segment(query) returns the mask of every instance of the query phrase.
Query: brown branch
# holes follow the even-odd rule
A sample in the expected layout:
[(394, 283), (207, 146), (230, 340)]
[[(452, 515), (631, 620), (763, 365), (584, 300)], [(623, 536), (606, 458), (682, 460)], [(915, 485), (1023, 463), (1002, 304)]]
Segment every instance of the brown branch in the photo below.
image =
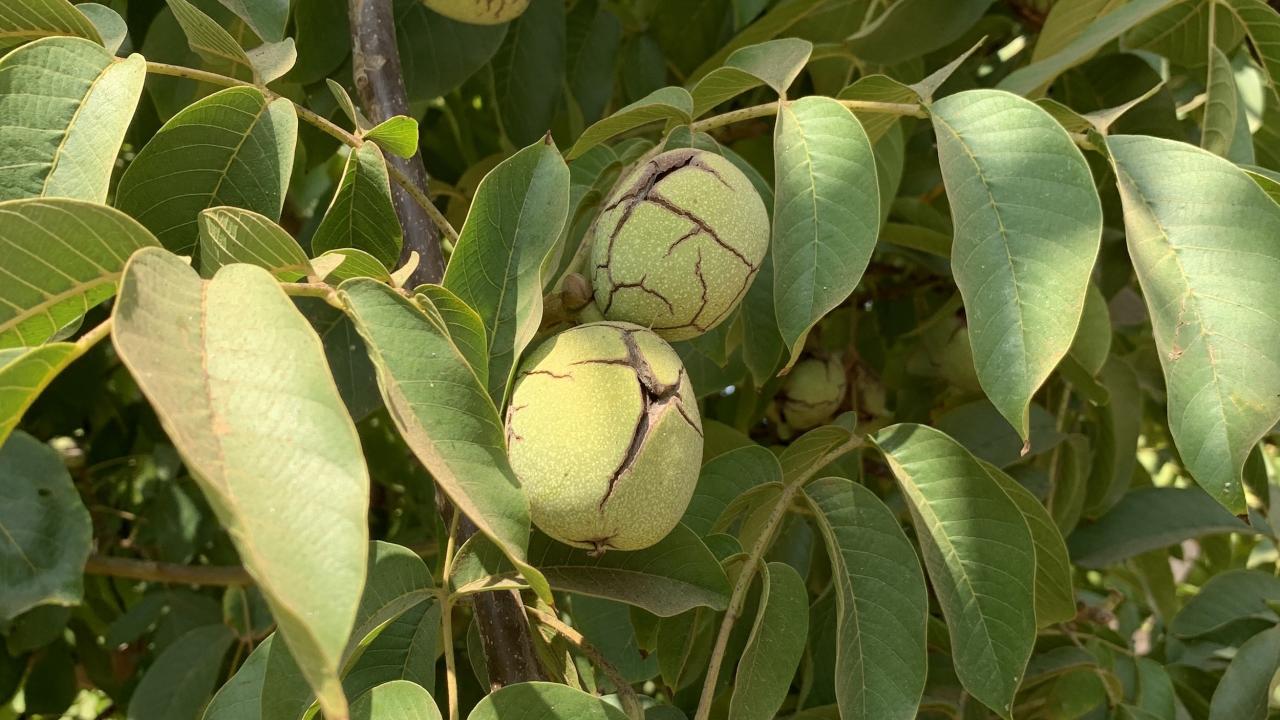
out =
[(85, 574), (108, 576), (153, 582), (208, 586), (244, 586), (253, 584), (253, 580), (242, 566), (195, 566), (98, 555), (93, 555), (88, 559), (85, 569)]
[[(349, 0), (349, 16), (352, 32), (353, 74), (361, 104), (371, 122), (378, 123), (396, 115), (410, 115), (396, 40), (392, 0)], [(438, 283), (443, 276), (444, 265), (439, 236), (433, 220), (407, 189), (398, 184), (393, 189), (393, 199), (404, 235), (401, 264), (405, 262), (413, 251), (418, 252), (421, 262), (410, 278), (409, 288), (425, 282)], [(410, 185), (421, 191), (427, 187), (428, 177), (420, 152), (408, 159), (388, 155), (387, 160), (393, 171), (406, 177)]]

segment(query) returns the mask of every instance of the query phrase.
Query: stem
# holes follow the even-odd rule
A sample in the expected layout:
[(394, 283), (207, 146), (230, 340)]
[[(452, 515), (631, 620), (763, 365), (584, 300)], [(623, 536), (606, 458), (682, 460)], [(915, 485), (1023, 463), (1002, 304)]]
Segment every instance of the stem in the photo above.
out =
[[(408, 116), (410, 112), (395, 31), (395, 20), (391, 0), (350, 0), (349, 8), (352, 48), (353, 78), (365, 113), (373, 123), (378, 123), (398, 115)], [(414, 251), (418, 253), (421, 262), (410, 274), (409, 287), (425, 283), (439, 283), (443, 276), (444, 264), (440, 241), (434, 225), (435, 218), (424, 212), (430, 203), (422, 204), (408, 189), (420, 190), (427, 187), (428, 177), (421, 153), (416, 151), (410, 159), (387, 155), (387, 166), (402, 174), (407, 182), (398, 183), (392, 196), (404, 239), (400, 264), (404, 264)], [(418, 42), (428, 41), (419, 37)]]
[[(760, 105), (734, 110), (693, 123), (689, 128), (694, 132), (704, 132), (735, 123), (776, 114), (781, 104), (781, 100)], [(872, 101), (836, 99), (840, 104), (852, 111), (861, 112), (900, 115), (921, 118), (927, 117), (927, 113), (921, 105), (914, 103), (891, 103)]]
[[(458, 720), (458, 698), (456, 665), (454, 654), (453, 638), (451, 617), (452, 611), (452, 599), (447, 592), (440, 595), (441, 607), (442, 635), (446, 668), (448, 715), (449, 720)], [(448, 534), (443, 564), (442, 584), (447, 587), (452, 567), (459, 513), (455, 510), (449, 525)]]
[[(225, 87), (256, 87), (272, 100), (283, 97), (266, 88), (233, 78), (206, 71), (169, 64), (147, 61), (147, 72), (151, 74), (183, 78)], [(390, 179), (406, 192), (436, 224), (443, 235), (451, 241), (456, 241), (457, 233), (421, 189), (417, 188), (410, 179), (393, 164), (388, 163), (388, 172)], [(294, 101), (295, 110), (299, 118), (353, 149), (359, 147), (363, 141), (334, 123)]]
[(117, 577), (152, 582), (208, 586), (247, 586), (253, 584), (253, 580), (244, 568), (239, 566), (195, 566), (95, 555), (89, 558), (85, 567), (85, 574)]
[(74, 342), (77, 350), (77, 357), (88, 351), (91, 348), (110, 334), (113, 324), (112, 318), (109, 318), (88, 331)]
[(554, 630), (575, 646), (610, 679), (616, 688), (621, 702), (629, 717), (638, 720), (643, 718), (644, 713), (634, 689), (622, 676), (582, 634), (560, 620), (553, 614), (534, 607), (526, 607), (526, 612), (539, 622)]
[(734, 585), (728, 607), (719, 629), (694, 720), (708, 720), (720, 672), (732, 628), (740, 614), (752, 581), (764, 555), (770, 546), (796, 495), (815, 474), (834, 460), (862, 445), (862, 438), (852, 434), (848, 440), (833, 448), (794, 477), (787, 480), (782, 492), (751, 551), (744, 560), (744, 565)]

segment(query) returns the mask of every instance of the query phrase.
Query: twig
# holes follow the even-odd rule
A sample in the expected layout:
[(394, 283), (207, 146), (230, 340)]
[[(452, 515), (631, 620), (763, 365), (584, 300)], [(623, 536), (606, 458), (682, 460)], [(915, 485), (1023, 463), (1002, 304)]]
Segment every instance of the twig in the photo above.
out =
[(639, 720), (645, 715), (633, 688), (622, 676), (583, 635), (560, 620), (553, 614), (534, 607), (525, 606), (526, 612), (539, 622), (551, 628), (575, 646), (610, 679), (616, 689), (624, 709), (631, 718)]
[(124, 578), (152, 582), (207, 586), (245, 586), (253, 584), (253, 580), (242, 566), (195, 566), (98, 555), (93, 555), (88, 560), (85, 567), (86, 574)]
[[(147, 72), (151, 74), (183, 78), (226, 87), (255, 87), (272, 100), (282, 97), (266, 88), (233, 78), (206, 71), (180, 66), (148, 61)], [(411, 196), (436, 224), (443, 235), (451, 241), (456, 241), (457, 232), (423, 192), (414, 185), (395, 165), (388, 164), (389, 178)], [(325, 118), (295, 102), (294, 106), (299, 118), (348, 146), (355, 148), (362, 144), (362, 140)]]
[[(349, 7), (352, 46), (353, 76), (365, 113), (373, 123), (379, 123), (397, 115), (410, 115), (395, 32), (395, 21), (391, 0), (350, 0)], [(419, 192), (427, 187), (428, 177), (420, 151), (409, 159), (388, 155), (386, 164), (404, 178), (397, 182), (393, 199), (404, 236), (401, 264), (407, 261), (413, 251), (418, 253), (421, 260), (410, 276), (409, 287), (425, 283), (438, 283), (443, 276), (444, 264), (440, 241), (427, 207), (432, 205), (414, 197), (410, 188)]]
[[(776, 114), (780, 104), (780, 100), (768, 103), (734, 110), (695, 122), (689, 127), (692, 132), (704, 132), (735, 123)], [(927, 113), (921, 105), (913, 103), (892, 103), (857, 100), (836, 100), (843, 106), (855, 112), (877, 113), (916, 117), (921, 118), (927, 117)]]
[[(442, 593), (440, 597), (441, 606), (442, 639), (446, 668), (448, 715), (449, 720), (459, 720), (456, 662), (454, 655), (452, 624), (452, 602), (448, 593)], [(447, 585), (452, 568), (459, 513), (455, 511), (448, 527), (448, 535), (443, 562), (442, 582)]]

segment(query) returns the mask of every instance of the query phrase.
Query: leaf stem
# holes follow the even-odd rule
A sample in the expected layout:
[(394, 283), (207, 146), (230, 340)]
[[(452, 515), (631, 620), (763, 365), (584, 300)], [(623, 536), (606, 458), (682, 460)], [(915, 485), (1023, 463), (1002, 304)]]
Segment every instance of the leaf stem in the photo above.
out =
[(253, 584), (253, 580), (242, 566), (194, 566), (98, 555), (92, 555), (85, 565), (85, 574), (125, 578), (142, 581), (205, 586), (245, 586)]
[[(225, 87), (255, 87), (271, 99), (283, 97), (264, 87), (234, 78), (202, 70), (163, 63), (147, 61), (147, 73), (187, 79)], [(423, 192), (398, 168), (388, 162), (388, 176), (400, 187), (422, 208), (451, 243), (455, 243), (458, 236), (457, 232)], [(291, 100), (299, 118), (351, 148), (359, 147), (364, 141), (327, 119)]]
[(741, 614), (748, 590), (765, 554), (773, 542), (782, 521), (786, 516), (796, 495), (815, 474), (835, 459), (861, 446), (863, 442), (859, 436), (851, 434), (848, 440), (836, 446), (808, 466), (795, 477), (788, 479), (769, 517), (761, 530), (756, 542), (744, 560), (744, 565), (735, 582), (725, 615), (721, 623), (710, 659), (706, 676), (694, 720), (707, 720), (715, 697), (715, 691), (733, 625)]
[(87, 332), (75, 341), (76, 351), (76, 357), (82, 355), (99, 342), (110, 334), (113, 324), (112, 317), (108, 318)]
[[(775, 101), (770, 103), (733, 110), (692, 123), (689, 129), (693, 132), (705, 132), (735, 123), (776, 114), (782, 101)], [(856, 112), (891, 114), (921, 118), (927, 117), (927, 111), (918, 103), (893, 103), (859, 100), (837, 100), (841, 105)]]
[(614, 684), (625, 712), (634, 720), (642, 720), (644, 713), (634, 689), (622, 676), (583, 635), (560, 620), (554, 614), (526, 605), (525, 609), (528, 614), (539, 622), (551, 628), (575, 646), (595, 664)]
[[(447, 592), (441, 594), (441, 609), (442, 639), (446, 668), (448, 720), (458, 720), (459, 713), (456, 663), (454, 653), (452, 623), (452, 599)], [(455, 541), (460, 513), (456, 508), (450, 520), (442, 570), (442, 587), (448, 587), (455, 551)]]

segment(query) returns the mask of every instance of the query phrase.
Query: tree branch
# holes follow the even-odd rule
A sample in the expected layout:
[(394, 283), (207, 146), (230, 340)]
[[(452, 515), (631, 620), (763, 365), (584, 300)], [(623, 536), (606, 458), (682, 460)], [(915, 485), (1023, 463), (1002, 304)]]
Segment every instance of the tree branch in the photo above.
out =
[[(396, 115), (410, 115), (396, 40), (392, 0), (349, 0), (349, 15), (352, 35), (353, 75), (364, 112), (372, 122), (378, 123)], [(409, 287), (426, 282), (438, 283), (443, 276), (444, 266), (440, 240), (433, 221), (407, 189), (398, 184), (393, 189), (393, 199), (404, 235), (401, 264), (407, 260), (410, 252), (417, 251), (420, 257), (420, 264), (410, 277)], [(387, 162), (409, 180), (408, 184), (419, 190), (426, 190), (428, 178), (420, 152), (408, 159), (388, 155)]]
[(208, 586), (252, 585), (253, 580), (242, 566), (195, 566), (98, 555), (93, 555), (88, 559), (85, 569), (85, 574), (117, 577), (152, 582)]

